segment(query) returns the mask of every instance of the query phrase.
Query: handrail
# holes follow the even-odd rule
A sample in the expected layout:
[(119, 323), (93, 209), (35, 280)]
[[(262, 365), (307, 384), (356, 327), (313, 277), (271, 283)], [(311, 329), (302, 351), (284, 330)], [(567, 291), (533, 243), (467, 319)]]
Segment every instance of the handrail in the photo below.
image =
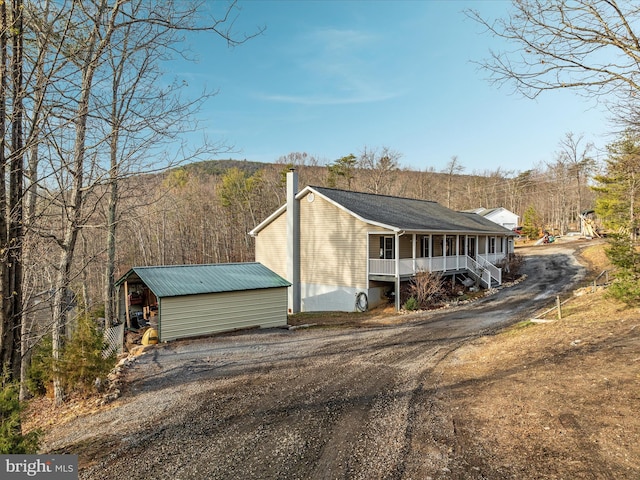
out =
[(491, 287), (491, 273), (481, 264), (471, 257), (467, 255), (466, 257), (467, 263), (467, 270), (478, 277), (482, 282), (484, 282), (486, 287), (489, 288)]
[[(502, 270), (483, 257), (478, 257), (477, 260), (467, 255), (453, 257), (403, 258), (397, 262), (393, 259), (373, 259), (369, 258), (369, 273), (376, 275), (401, 275), (412, 274), (421, 269), (428, 271), (443, 271), (458, 269), (466, 269), (479, 279), (483, 283), (485, 287), (490, 288), (494, 278), (500, 285), (502, 282)], [(456, 261), (455, 265), (448, 264), (452, 259)], [(396, 272), (398, 266), (400, 271)]]
[(482, 257), (478, 257), (479, 263), (490, 272), (492, 277), (496, 279), (499, 284), (503, 283), (502, 282), (501, 275), (502, 271), (501, 269)]

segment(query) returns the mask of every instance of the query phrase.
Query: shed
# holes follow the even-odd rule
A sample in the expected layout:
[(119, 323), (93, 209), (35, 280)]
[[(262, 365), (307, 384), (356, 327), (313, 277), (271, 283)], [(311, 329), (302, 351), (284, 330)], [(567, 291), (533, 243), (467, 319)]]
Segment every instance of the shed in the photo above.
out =
[(519, 216), (503, 207), (491, 208), (488, 209), (481, 207), (473, 210), (466, 210), (466, 212), (475, 213), (488, 219), (489, 220), (510, 230), (514, 229), (518, 226)]
[(287, 288), (291, 284), (259, 262), (219, 264), (133, 267), (116, 282), (118, 297), (119, 319), (131, 326), (150, 324), (157, 329), (160, 342), (252, 327), (266, 328), (287, 325)]

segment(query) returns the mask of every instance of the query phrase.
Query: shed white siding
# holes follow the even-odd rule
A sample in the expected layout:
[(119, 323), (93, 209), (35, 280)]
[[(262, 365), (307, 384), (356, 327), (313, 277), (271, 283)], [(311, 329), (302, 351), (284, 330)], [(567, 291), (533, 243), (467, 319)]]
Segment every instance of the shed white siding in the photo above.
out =
[(517, 227), (518, 221), (519, 216), (503, 208), (499, 208), (490, 213), (486, 215), (486, 218), (490, 220), (499, 225), (511, 230)]
[(283, 287), (265, 289), (167, 297), (160, 299), (159, 339), (163, 342), (183, 338), (205, 335), (242, 328), (257, 327), (266, 328), (287, 325), (287, 289)]

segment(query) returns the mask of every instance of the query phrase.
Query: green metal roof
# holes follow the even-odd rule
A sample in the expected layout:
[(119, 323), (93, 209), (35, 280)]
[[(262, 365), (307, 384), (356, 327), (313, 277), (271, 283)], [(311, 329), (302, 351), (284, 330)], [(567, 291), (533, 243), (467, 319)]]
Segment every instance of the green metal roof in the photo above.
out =
[(273, 288), (288, 287), (290, 283), (260, 263), (238, 263), (195, 265), (160, 266), (134, 267), (116, 282), (117, 285), (133, 280), (137, 277), (158, 297), (167, 297), (198, 294)]

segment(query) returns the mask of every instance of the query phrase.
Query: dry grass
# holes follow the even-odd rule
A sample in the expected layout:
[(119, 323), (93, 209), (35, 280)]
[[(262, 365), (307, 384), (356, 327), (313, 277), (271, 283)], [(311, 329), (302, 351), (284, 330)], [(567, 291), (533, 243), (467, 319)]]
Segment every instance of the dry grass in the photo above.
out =
[[(506, 462), (510, 471), (519, 471), (522, 478), (537, 478), (536, 465), (546, 464), (545, 478), (636, 478), (640, 471), (640, 419), (637, 414), (640, 405), (640, 309), (631, 309), (607, 298), (600, 291), (573, 299), (564, 306), (562, 320), (544, 324), (520, 323), (494, 337), (486, 337), (457, 352), (453, 367), (443, 372), (443, 381), (448, 385), (451, 407), (459, 412), (459, 419), (469, 437), (475, 439), (475, 448), (494, 463)], [(606, 264), (597, 249), (588, 249), (585, 253), (599, 269)]]

